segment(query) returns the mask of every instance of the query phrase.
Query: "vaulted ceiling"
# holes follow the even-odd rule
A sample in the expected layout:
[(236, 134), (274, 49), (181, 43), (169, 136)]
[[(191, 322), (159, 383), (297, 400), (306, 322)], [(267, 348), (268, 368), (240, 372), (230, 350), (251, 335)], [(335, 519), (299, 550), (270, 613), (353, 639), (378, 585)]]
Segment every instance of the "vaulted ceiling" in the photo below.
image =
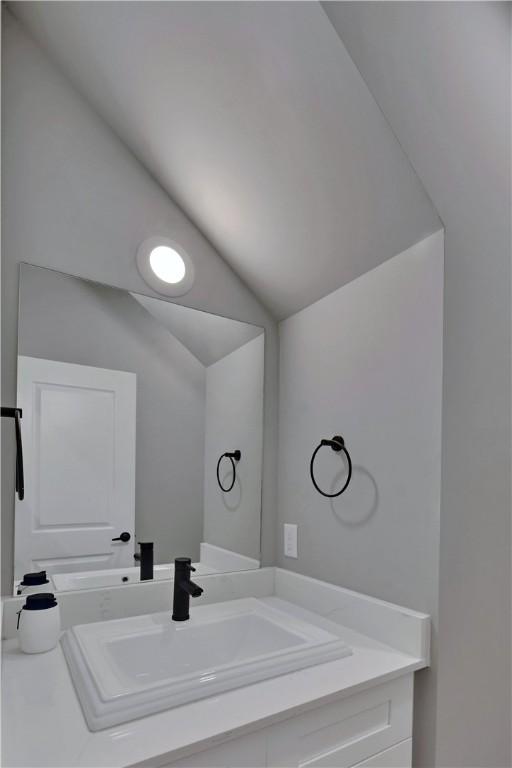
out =
[(440, 227), (439, 219), (420, 182), (320, 4), (313, 2), (17, 2), (9, 6), (97, 111), (278, 319), (288, 316), (410, 246)]

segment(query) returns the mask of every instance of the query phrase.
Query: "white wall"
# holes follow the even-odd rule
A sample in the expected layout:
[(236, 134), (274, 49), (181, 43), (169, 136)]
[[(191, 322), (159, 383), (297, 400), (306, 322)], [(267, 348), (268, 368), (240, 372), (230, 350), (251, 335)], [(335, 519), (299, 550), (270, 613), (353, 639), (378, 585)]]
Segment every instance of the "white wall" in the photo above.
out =
[[(432, 609), (432, 597), (436, 592), (436, 565), (440, 503), (443, 235), (439, 232), (281, 323), (280, 328), (279, 462), (279, 522), (299, 523), (299, 560), (284, 558), (280, 544), (279, 562), (283, 566), (419, 610)], [(344, 436), (353, 461), (353, 478), (345, 494), (330, 502), (315, 491), (309, 476), (309, 459), (321, 438), (331, 438), (335, 433)], [(324, 448), (317, 457), (318, 476), (326, 490), (342, 466), (339, 456)]]
[(511, 745), (511, 376), (511, 3), (495, 2), (326, 2), (325, 9), (438, 210), (445, 227), (445, 291), (442, 502), (440, 558), (439, 674), (437, 702), (432, 702), (429, 718), (438, 722), (416, 744), (416, 762), (431, 766), (511, 766)]
[[(436, 683), (441, 446), (443, 278), (443, 234), (437, 233), (280, 324), (280, 342), (278, 563), (284, 567), (430, 613), (433, 620), (433, 668), (416, 676), (415, 737), (432, 737)], [(353, 480), (344, 494), (331, 502), (316, 493), (309, 476), (309, 458), (322, 437), (331, 438), (335, 433), (344, 436), (354, 464)], [(323, 447), (317, 458), (318, 478), (328, 491), (334, 478), (339, 488), (343, 478), (336, 476), (341, 467), (339, 456)], [(299, 558), (295, 560), (282, 556), (282, 525), (285, 521), (299, 524)]]
[[(259, 532), (261, 497), (261, 481), (263, 406), (263, 365), (265, 336), (261, 334), (206, 369), (205, 473), (204, 478), (204, 541), (239, 553), (260, 560)], [(223, 493), (217, 485), (216, 466), (220, 454), (240, 448), (242, 455), (241, 460), (236, 465), (236, 482), (231, 492)], [(230, 463), (225, 459), (221, 464), (220, 475), (224, 486), (230, 486), (232, 476)]]
[[(135, 251), (142, 240), (153, 234), (167, 235), (179, 241), (194, 258), (197, 281), (182, 303), (265, 326), (267, 333), (266, 355), (265, 446), (263, 501), (263, 562), (272, 562), (275, 521), (275, 451), (277, 364), (277, 336), (275, 323), (230, 268), (113, 133), (73, 89), (7, 11), (3, 15), (2, 108), (2, 405), (15, 403), (16, 384), (18, 264), (24, 260), (134, 291), (149, 292), (135, 269)], [(12, 571), (14, 475), (14, 442), (11, 424), (2, 424), (2, 592), (8, 592)]]

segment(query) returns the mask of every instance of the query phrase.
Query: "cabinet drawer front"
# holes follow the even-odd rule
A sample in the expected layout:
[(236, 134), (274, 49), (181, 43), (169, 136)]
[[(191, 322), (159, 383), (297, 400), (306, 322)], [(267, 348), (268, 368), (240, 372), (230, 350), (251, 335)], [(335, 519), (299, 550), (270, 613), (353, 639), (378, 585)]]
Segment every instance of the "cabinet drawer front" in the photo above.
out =
[(412, 739), (408, 739), (379, 753), (362, 762), (361, 761), (351, 768), (410, 768), (412, 764)]
[(303, 768), (347, 768), (411, 736), (412, 730), (412, 676), (406, 676), (373, 689), (311, 711), (269, 729), (267, 744), (267, 766)]
[(266, 755), (265, 734), (263, 730), (259, 732), (232, 740), (167, 764), (160, 768), (263, 768), (266, 764)]

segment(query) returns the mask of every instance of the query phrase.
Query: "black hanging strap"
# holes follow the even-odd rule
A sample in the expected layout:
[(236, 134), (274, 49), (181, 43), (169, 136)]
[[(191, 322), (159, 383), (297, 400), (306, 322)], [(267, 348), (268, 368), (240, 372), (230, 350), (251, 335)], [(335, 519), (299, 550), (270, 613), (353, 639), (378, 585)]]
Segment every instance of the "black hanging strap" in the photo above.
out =
[(16, 475), (15, 486), (19, 500), (24, 500), (24, 478), (23, 457), (22, 440), (20, 420), (22, 417), (22, 410), (18, 408), (1, 407), (1, 417), (14, 418), (15, 424), (16, 450)]

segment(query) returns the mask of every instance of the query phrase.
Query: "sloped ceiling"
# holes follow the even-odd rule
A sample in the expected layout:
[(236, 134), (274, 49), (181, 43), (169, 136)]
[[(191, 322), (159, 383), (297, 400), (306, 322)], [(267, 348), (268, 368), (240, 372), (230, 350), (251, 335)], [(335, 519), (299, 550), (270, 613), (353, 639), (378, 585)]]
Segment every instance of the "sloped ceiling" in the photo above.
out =
[(440, 222), (423, 188), (319, 3), (294, 2), (15, 2), (9, 6), (83, 94), (277, 318), (286, 317), (374, 267), (439, 228)]
[(258, 336), (264, 332), (261, 327), (200, 311), (195, 309), (139, 294), (131, 293), (132, 297), (151, 314), (154, 319), (171, 333), (205, 366), (211, 365)]

